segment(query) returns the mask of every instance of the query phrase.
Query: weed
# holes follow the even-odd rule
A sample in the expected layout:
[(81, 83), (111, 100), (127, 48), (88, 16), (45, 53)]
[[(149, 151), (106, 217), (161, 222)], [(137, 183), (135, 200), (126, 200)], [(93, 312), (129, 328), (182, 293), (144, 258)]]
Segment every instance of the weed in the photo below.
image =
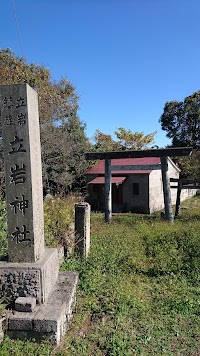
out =
[[(157, 213), (150, 216), (130, 214), (121, 214), (113, 216), (111, 224), (105, 224), (103, 214), (91, 214), (91, 252), (87, 260), (74, 255), (65, 260), (62, 266), (62, 271), (73, 270), (79, 272), (79, 283), (77, 293), (77, 302), (73, 320), (63, 343), (53, 351), (51, 355), (64, 356), (79, 355), (84, 356), (127, 355), (198, 355), (200, 351), (199, 346), (200, 325), (199, 314), (200, 309), (199, 298), (199, 277), (200, 257), (199, 253), (200, 203), (200, 197), (186, 201), (183, 206), (189, 209), (182, 209), (180, 215), (172, 225), (162, 221)], [(16, 342), (6, 339), (0, 349), (0, 355), (14, 354), (19, 355), (25, 354), (32, 355), (47, 355), (53, 350), (49, 344), (40, 345), (28, 341), (23, 343)], [(52, 238), (53, 245), (59, 241), (59, 237), (73, 217), (69, 212), (65, 217), (59, 212), (55, 212), (53, 207), (55, 203), (48, 203), (46, 223), (50, 243)], [(53, 220), (61, 219), (56, 230)], [(65, 210), (63, 203), (59, 202), (60, 206)]]
[(75, 211), (74, 207), (75, 203), (80, 202), (83, 198), (79, 195), (70, 195), (64, 199), (59, 198), (59, 197), (45, 201), (44, 204), (44, 219), (45, 237), (45, 241), (47, 246), (56, 247), (60, 244), (64, 244), (66, 242), (64, 237), (68, 236), (66, 232), (70, 232), (74, 230), (74, 211)]

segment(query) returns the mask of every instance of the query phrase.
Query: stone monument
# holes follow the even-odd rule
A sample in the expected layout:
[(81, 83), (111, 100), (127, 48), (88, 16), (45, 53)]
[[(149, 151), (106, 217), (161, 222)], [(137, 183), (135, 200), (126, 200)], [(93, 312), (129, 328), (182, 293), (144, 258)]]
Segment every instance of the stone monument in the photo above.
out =
[(0, 85), (0, 108), (4, 155), (6, 189), (7, 219), (8, 249), (8, 260), (0, 262), (0, 297), (7, 297), (11, 302), (15, 302), (15, 310), (9, 318), (8, 325), (8, 335), (18, 337), (22, 336), (40, 338), (44, 335), (49, 336), (58, 343), (65, 331), (67, 322), (71, 316), (72, 308), (75, 298), (77, 279), (77, 274), (73, 272), (67, 273), (59, 273), (58, 250), (53, 248), (45, 248), (44, 237), (43, 199), (41, 153), (37, 93), (28, 84)]

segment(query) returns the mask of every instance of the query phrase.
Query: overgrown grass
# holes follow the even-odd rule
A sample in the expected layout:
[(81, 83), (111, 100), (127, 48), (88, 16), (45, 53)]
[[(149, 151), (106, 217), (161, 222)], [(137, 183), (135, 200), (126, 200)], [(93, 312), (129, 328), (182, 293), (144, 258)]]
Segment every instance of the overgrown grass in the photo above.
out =
[(200, 355), (199, 343), (200, 327), (199, 313), (200, 309), (199, 295), (200, 243), (199, 233), (200, 227), (200, 198), (196, 197), (184, 203), (180, 216), (173, 225), (161, 220), (158, 214), (149, 216), (145, 215), (123, 214), (114, 216), (111, 224), (104, 224), (103, 214), (91, 214), (91, 253), (86, 262), (75, 256), (68, 258), (62, 266), (62, 270), (75, 270), (79, 272), (79, 282), (75, 315), (67, 335), (61, 346), (53, 350), (47, 342), (41, 345), (29, 342), (13, 341), (6, 339), (0, 349), (0, 355), (64, 355), (117, 355)]

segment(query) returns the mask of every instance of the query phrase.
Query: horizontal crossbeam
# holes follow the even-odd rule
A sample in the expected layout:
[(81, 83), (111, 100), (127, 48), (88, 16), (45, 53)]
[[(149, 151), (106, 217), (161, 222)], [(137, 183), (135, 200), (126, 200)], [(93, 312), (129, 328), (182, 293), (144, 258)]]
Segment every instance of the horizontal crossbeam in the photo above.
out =
[(128, 171), (131, 170), (159, 170), (161, 169), (161, 165), (129, 165), (125, 166), (111, 166), (111, 171), (119, 171), (123, 170), (121, 171), (128, 170)]
[[(199, 186), (189, 185), (183, 185), (185, 186), (181, 186), (181, 190), (184, 189), (198, 189), (200, 186), (198, 187)], [(169, 187), (173, 189), (176, 188), (177, 190), (178, 186), (171, 186)]]
[(200, 181), (199, 180), (195, 180), (182, 178), (178, 179), (179, 178), (170, 178), (170, 182), (179, 182), (184, 185), (200, 185)]
[(97, 160), (110, 159), (131, 158), (155, 157), (165, 157), (186, 156), (190, 155), (192, 152), (192, 148), (190, 147), (185, 147), (181, 148), (177, 148), (155, 149), (145, 150), (123, 151), (101, 152), (91, 152), (85, 153), (85, 156), (86, 160)]

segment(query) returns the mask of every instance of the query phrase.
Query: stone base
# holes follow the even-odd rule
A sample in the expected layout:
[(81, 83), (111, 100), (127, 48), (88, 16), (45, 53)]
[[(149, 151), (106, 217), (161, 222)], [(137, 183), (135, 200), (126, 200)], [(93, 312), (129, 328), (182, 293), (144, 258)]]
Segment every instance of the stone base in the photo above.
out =
[(57, 249), (51, 248), (46, 248), (44, 253), (41, 258), (37, 262), (33, 263), (22, 263), (0, 262), (0, 298), (8, 297), (11, 302), (20, 297), (32, 297), (36, 299), (37, 303), (45, 303), (47, 300), (56, 283), (58, 276), (59, 268), (58, 253)]
[(58, 279), (53, 292), (49, 297), (46, 303), (41, 305), (36, 306), (33, 312), (22, 312), (14, 311), (9, 317), (7, 335), (12, 338), (18, 338), (22, 339), (26, 338), (35, 338), (36, 340), (40, 340), (47, 338), (54, 343), (58, 345), (61, 339), (64, 335), (68, 326), (68, 324), (72, 316), (72, 311), (76, 298), (76, 287), (78, 279), (77, 273), (73, 272), (59, 272)]

